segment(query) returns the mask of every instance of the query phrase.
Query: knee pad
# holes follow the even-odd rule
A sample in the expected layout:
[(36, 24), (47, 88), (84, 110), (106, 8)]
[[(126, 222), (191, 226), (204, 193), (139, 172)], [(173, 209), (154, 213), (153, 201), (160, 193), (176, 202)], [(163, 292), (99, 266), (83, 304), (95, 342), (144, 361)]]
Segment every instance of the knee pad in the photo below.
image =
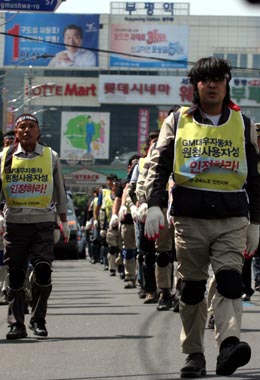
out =
[(230, 299), (236, 299), (241, 297), (242, 295), (242, 278), (240, 273), (234, 270), (230, 269), (231, 270), (221, 270), (217, 273), (215, 274), (216, 282), (216, 286), (219, 293), (223, 296)]
[(9, 285), (12, 290), (18, 290), (22, 288), (26, 277), (26, 272), (23, 268), (17, 267), (10, 267), (8, 276), (9, 278)]
[(125, 260), (130, 260), (134, 258), (135, 258), (135, 253), (137, 252), (133, 249), (123, 249), (122, 252), (122, 254)]
[(113, 255), (117, 254), (119, 250), (117, 246), (110, 246), (109, 248), (109, 252), (112, 256)]
[(156, 257), (155, 258), (155, 253), (153, 252), (146, 252), (144, 258), (144, 265), (147, 267), (151, 267), (155, 265)]
[(169, 252), (157, 252), (156, 255), (156, 261), (158, 266), (160, 267), (164, 267), (168, 266), (169, 263), (172, 262), (170, 257)]
[(43, 286), (50, 285), (51, 283), (51, 272), (52, 274), (51, 266), (49, 262), (42, 261), (38, 261), (34, 266), (35, 278), (36, 283)]
[(190, 281), (182, 280), (181, 293), (181, 300), (186, 304), (190, 305), (194, 305), (200, 303), (204, 298), (205, 293), (206, 289), (206, 280), (196, 281)]

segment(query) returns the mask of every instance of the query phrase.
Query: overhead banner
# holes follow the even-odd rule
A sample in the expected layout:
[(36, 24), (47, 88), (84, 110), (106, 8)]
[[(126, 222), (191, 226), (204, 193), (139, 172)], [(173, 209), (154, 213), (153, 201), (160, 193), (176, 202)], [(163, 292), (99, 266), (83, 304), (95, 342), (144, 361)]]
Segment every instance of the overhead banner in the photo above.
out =
[(99, 20), (99, 15), (56, 14), (41, 14), (19, 13), (15, 14), (6, 12), (4, 64), (6, 66), (14, 65), (25, 66), (46, 66), (63, 68), (74, 67), (80, 67), (85, 68), (98, 66), (98, 58)]
[(112, 24), (110, 36), (110, 66), (124, 67), (147, 68), (187, 68), (188, 46), (188, 26), (178, 25), (171, 23), (166, 24), (154, 23), (149, 23), (133, 22), (135, 23)]
[[(193, 93), (193, 88), (189, 82), (189, 78), (180, 76), (139, 76), (101, 75), (99, 78), (99, 103), (117, 104), (168, 105), (186, 105), (192, 103)], [(260, 79), (256, 78), (232, 78), (230, 82), (230, 92), (232, 100), (241, 106), (259, 107), (260, 101)]]
[(109, 159), (110, 120), (110, 114), (102, 112), (89, 112), (85, 113), (73, 112), (62, 112), (61, 131), (61, 136), (60, 155), (62, 159), (69, 160), (87, 160), (91, 158), (98, 159)]

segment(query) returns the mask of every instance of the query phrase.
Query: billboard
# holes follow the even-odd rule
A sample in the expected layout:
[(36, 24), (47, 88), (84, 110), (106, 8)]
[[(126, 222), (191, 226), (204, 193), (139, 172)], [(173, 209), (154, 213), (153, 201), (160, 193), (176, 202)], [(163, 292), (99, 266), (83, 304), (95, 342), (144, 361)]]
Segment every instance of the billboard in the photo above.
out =
[(41, 14), (19, 13), (15, 14), (11, 13), (6, 13), (4, 59), (4, 66), (16, 65), (23, 66), (46, 66), (63, 68), (74, 67), (93, 67), (98, 66), (98, 58), (99, 20), (99, 15), (55, 14)]
[(109, 157), (110, 120), (110, 114), (103, 112), (89, 112), (85, 113), (73, 112), (62, 112), (61, 127), (61, 136), (60, 155), (62, 159), (71, 160), (83, 160), (92, 157), (95, 159), (108, 159)]
[(172, 23), (162, 24), (134, 22), (136, 23), (112, 24), (110, 36), (110, 66), (144, 68), (187, 68), (188, 46), (188, 26), (176, 25)]

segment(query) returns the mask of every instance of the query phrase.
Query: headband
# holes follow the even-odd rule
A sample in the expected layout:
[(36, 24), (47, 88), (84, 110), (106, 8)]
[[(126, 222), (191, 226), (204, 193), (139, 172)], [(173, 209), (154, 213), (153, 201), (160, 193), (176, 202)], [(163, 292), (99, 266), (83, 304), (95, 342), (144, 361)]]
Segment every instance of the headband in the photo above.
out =
[(15, 126), (16, 126), (21, 122), (27, 120), (29, 120), (35, 122), (38, 126), (38, 122), (37, 118), (31, 115), (28, 114), (24, 115), (26, 114), (22, 115), (19, 117), (18, 118), (15, 122)]

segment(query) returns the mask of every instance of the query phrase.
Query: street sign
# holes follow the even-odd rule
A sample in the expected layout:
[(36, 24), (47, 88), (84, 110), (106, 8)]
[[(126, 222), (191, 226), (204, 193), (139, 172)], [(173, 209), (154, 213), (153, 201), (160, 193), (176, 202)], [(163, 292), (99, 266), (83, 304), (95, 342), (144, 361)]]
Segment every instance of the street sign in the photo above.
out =
[(0, 0), (0, 11), (5, 11), (9, 12), (13, 11), (26, 12), (53, 12), (59, 7), (62, 2), (67, 0)]

